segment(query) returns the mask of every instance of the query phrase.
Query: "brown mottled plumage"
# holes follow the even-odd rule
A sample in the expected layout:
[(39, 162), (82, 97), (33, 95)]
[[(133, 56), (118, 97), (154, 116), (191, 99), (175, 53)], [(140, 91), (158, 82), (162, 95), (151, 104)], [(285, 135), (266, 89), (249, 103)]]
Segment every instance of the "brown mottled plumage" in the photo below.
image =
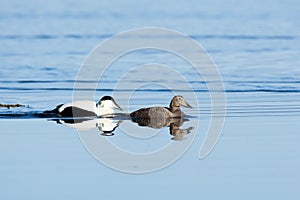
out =
[(192, 108), (192, 106), (188, 104), (182, 96), (178, 95), (179, 96), (174, 96), (171, 101), (170, 104), (169, 108), (165, 107), (157, 107), (143, 108), (138, 110), (131, 113), (130, 114), (131, 117), (134, 118), (155, 118), (159, 120), (159, 119), (172, 118), (181, 118), (185, 115), (184, 114), (180, 109), (180, 105), (181, 106), (189, 108)]
[(165, 127), (170, 126), (170, 124), (177, 124), (175, 125), (179, 127), (184, 123), (182, 122), (186, 121), (186, 120), (182, 118), (132, 118), (132, 121), (136, 123), (138, 123), (139, 126), (145, 126), (153, 128), (158, 129)]

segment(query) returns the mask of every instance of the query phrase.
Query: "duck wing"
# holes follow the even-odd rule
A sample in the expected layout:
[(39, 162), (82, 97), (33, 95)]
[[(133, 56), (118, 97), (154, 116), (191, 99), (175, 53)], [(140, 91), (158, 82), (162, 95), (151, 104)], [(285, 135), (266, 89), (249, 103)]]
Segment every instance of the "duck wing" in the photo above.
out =
[(52, 110), (50, 110), (44, 111), (43, 115), (44, 114), (56, 114), (60, 117), (83, 117), (96, 116), (95, 111), (95, 102), (89, 101), (76, 101), (74, 102), (65, 104), (61, 104), (57, 106)]
[(132, 121), (136, 123), (140, 126), (146, 126), (152, 128), (159, 129), (163, 127), (168, 126), (169, 118), (162, 118), (164, 119), (158, 118), (132, 118)]
[(71, 107), (66, 107), (65, 109), (58, 113), (60, 115), (58, 116), (65, 117), (93, 117), (97, 115), (93, 112), (79, 108), (78, 107), (70, 106)]
[(94, 113), (96, 108), (96, 103), (93, 101), (73, 101), (75, 102), (67, 103), (61, 106), (58, 110), (59, 113), (64, 112), (62, 111), (69, 107), (74, 107)]
[(135, 118), (149, 118), (149, 112), (150, 108), (143, 108), (138, 110), (137, 110), (131, 113), (130, 112), (130, 117)]
[(134, 118), (151, 118), (162, 119), (171, 117), (171, 113), (172, 114), (169, 110), (169, 109), (162, 107), (152, 107), (148, 108), (143, 108), (138, 110), (131, 113), (130, 116)]

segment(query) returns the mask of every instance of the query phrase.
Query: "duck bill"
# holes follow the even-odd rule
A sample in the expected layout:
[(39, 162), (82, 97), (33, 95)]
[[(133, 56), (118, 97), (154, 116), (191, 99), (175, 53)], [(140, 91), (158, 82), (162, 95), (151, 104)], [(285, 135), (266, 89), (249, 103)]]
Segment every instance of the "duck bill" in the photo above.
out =
[(192, 109), (193, 107), (185, 101), (182, 105), (184, 107)]
[(123, 111), (123, 109), (114, 101), (116, 100), (112, 100), (113, 104), (115, 108), (120, 110)]

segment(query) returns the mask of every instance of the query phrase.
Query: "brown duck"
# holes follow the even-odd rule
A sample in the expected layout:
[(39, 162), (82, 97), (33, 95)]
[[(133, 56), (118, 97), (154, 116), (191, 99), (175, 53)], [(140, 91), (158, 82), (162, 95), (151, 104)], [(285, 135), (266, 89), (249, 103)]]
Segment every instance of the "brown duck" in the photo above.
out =
[(185, 115), (184, 114), (180, 109), (180, 105), (181, 106), (189, 108), (192, 108), (192, 106), (187, 103), (183, 96), (178, 95), (173, 97), (170, 103), (169, 108), (165, 107), (157, 107), (143, 108), (138, 110), (131, 113), (130, 114), (131, 117), (134, 118), (154, 118), (158, 119), (173, 118), (181, 118)]

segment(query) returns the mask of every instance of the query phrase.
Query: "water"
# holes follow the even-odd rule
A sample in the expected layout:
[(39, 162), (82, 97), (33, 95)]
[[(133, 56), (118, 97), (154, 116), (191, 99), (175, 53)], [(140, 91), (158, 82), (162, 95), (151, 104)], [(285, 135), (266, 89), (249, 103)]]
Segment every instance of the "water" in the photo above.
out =
[[(238, 2), (227, 0), (221, 2), (217, 1), (180, 3), (162, 1), (159, 5), (152, 2), (144, 3), (137, 1), (88, 1), (53, 1), (49, 2), (29, 1), (9, 1), (1, 3), (0, 14), (0, 58), (1, 62), (0, 79), (0, 103), (20, 103), (29, 106), (12, 109), (0, 108), (0, 115), (40, 112), (54, 107), (58, 104), (71, 101), (73, 89), (79, 67), (88, 54), (97, 44), (119, 32), (138, 27), (155, 26), (170, 28), (185, 33), (203, 45), (220, 70), (226, 90), (227, 112), (226, 122), (221, 137), (212, 152), (204, 159), (198, 160), (199, 149), (205, 137), (211, 115), (218, 115), (219, 110), (213, 114), (210, 105), (210, 97), (204, 81), (189, 71), (186, 63), (171, 55), (160, 52), (139, 52), (133, 53), (115, 63), (111, 68), (112, 72), (105, 76), (95, 95), (96, 100), (104, 95), (111, 95), (118, 76), (127, 71), (125, 66), (133, 66), (146, 62), (157, 62), (178, 67), (182, 66), (182, 73), (190, 78), (189, 82), (195, 90), (200, 105), (193, 110), (185, 109), (190, 121), (183, 124), (185, 129), (200, 119), (199, 129), (185, 136), (187, 141), (194, 139), (193, 143), (180, 159), (168, 167), (153, 173), (135, 175), (117, 172), (98, 162), (85, 148), (80, 139), (87, 138), (103, 138), (100, 131), (97, 136), (87, 130), (86, 135), (81, 135), (67, 125), (62, 125), (50, 120), (29, 117), (14, 119), (7, 117), (1, 117), (0, 174), (1, 178), (0, 195), (2, 199), (25, 199), (108, 198), (112, 199), (127, 198), (169, 198), (178, 199), (187, 198), (276, 199), (298, 199), (300, 195), (297, 189), (299, 177), (299, 149), (300, 85), (300, 62), (298, 58), (300, 51), (299, 9), (300, 5), (297, 1), (248, 1)], [(150, 128), (140, 127), (124, 119), (109, 140), (116, 145), (134, 152), (149, 152), (172, 142), (168, 127), (162, 128), (161, 132), (151, 137), (145, 134), (145, 139), (138, 139), (133, 135), (122, 134), (121, 129), (134, 128), (142, 133), (152, 133)], [(173, 92), (166, 90), (150, 90), (146, 87), (134, 93), (133, 99), (127, 109), (131, 111), (147, 105), (168, 105)], [(117, 102), (121, 105), (127, 105), (126, 99), (118, 98)]]

